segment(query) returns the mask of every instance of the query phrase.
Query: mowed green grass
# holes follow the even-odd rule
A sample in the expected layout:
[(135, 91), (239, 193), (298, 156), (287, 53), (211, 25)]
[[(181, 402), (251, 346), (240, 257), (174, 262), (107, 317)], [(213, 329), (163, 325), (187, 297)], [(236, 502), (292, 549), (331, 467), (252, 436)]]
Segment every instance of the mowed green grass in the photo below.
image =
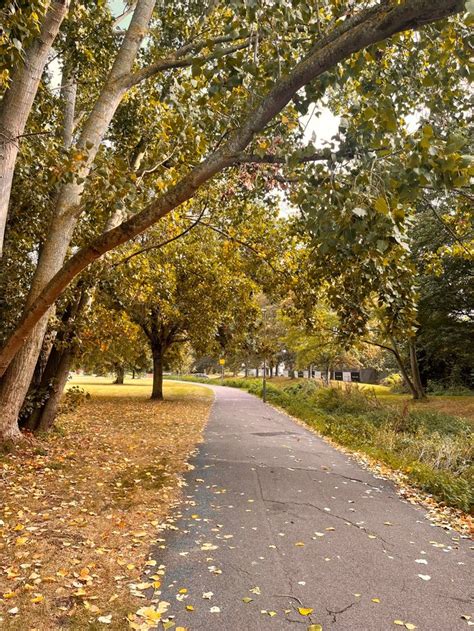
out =
[[(113, 384), (113, 376), (99, 377), (88, 375), (73, 375), (67, 384), (66, 389), (75, 386), (81, 387), (93, 397), (105, 398), (129, 398), (133, 397), (146, 398), (150, 397), (152, 389), (152, 379), (149, 377), (133, 379), (126, 376), (124, 385)], [(166, 400), (176, 400), (194, 398), (212, 398), (213, 394), (211, 389), (189, 383), (179, 383), (171, 381), (164, 381), (164, 396)]]

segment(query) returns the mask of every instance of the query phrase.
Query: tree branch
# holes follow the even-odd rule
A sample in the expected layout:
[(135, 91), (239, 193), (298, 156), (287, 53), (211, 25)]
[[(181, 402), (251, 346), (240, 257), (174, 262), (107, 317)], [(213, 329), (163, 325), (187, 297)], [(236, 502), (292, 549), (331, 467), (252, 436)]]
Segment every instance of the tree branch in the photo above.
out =
[(149, 251), (153, 249), (158, 249), (163, 247), (168, 244), (173, 242), (184, 236), (191, 231), (194, 227), (198, 225), (205, 212), (207, 208), (205, 207), (198, 216), (187, 228), (177, 235), (159, 243), (150, 245), (143, 248), (135, 252), (123, 259), (117, 262), (112, 265), (112, 269), (122, 264), (126, 263), (134, 257)]
[(112, 24), (112, 28), (117, 28), (122, 21), (129, 15), (133, 12), (136, 6), (137, 2), (136, 0), (132, 2), (130, 6), (124, 10), (124, 12), (115, 18)]
[(433, 204), (426, 199), (424, 199), (424, 202), (432, 212), (435, 217), (438, 221), (450, 235), (463, 249), (469, 256), (472, 254), (471, 252), (465, 245), (455, 232), (442, 218), (438, 213)]
[[(211, 60), (226, 56), (248, 47), (250, 39), (248, 38), (241, 43), (224, 48), (220, 47), (205, 55), (198, 56), (196, 53), (209, 45), (209, 41), (202, 41), (193, 45), (191, 44), (184, 46), (173, 55), (169, 57), (161, 59), (139, 70), (125, 78), (125, 86), (129, 88), (163, 71), (180, 68), (188, 67), (194, 64), (201, 64)], [(216, 43), (220, 41), (229, 41), (225, 36), (220, 38), (215, 38), (211, 43)], [(193, 54), (186, 56), (182, 56), (192, 48), (196, 49)]]
[[(272, 154), (265, 154), (261, 156), (253, 154), (248, 154), (244, 152), (236, 156), (236, 164), (288, 164), (288, 158), (284, 156)], [(326, 161), (331, 159), (331, 152), (323, 149), (321, 152), (317, 152), (310, 155), (298, 157), (298, 163), (308, 163), (318, 161)]]

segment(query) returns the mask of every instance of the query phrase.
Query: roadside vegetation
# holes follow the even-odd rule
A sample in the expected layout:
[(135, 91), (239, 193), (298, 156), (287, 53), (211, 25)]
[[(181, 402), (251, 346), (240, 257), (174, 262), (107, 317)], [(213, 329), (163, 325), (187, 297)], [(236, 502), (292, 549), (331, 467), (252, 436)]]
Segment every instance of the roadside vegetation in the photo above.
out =
[[(474, 434), (472, 424), (467, 418), (433, 408), (437, 406), (439, 400), (435, 398), (423, 403), (409, 404), (407, 396), (391, 394), (387, 387), (349, 384), (333, 384), (329, 388), (308, 380), (279, 379), (267, 383), (267, 400), (281, 408), (339, 444), (352, 450), (363, 452), (385, 464), (406, 474), (411, 483), (447, 505), (471, 513), (474, 507)], [(258, 396), (262, 397), (262, 379), (225, 378), (214, 382), (234, 387), (242, 388)], [(472, 397), (461, 397), (468, 402), (446, 401), (447, 397), (442, 397), (442, 402), (450, 404), (460, 414), (469, 407), (465, 404), (471, 402)]]
[[(171, 507), (180, 497), (180, 482), (189, 454), (199, 441), (211, 402), (210, 391), (198, 386), (169, 383), (165, 387), (166, 401), (150, 401), (151, 379), (131, 380), (124, 385), (112, 385), (108, 379), (88, 377), (76, 381), (64, 399), (72, 409), (59, 417), (54, 430), (45, 435), (24, 440), (13, 452), (0, 455), (0, 484), (3, 488), (0, 510), (0, 628), (5, 630), (32, 629), (39, 631), (61, 628), (77, 630), (103, 628), (122, 630), (135, 623), (145, 625), (146, 619), (134, 613), (143, 606), (145, 590), (159, 587), (161, 570), (147, 558)], [(145, 569), (149, 575), (144, 583)]]

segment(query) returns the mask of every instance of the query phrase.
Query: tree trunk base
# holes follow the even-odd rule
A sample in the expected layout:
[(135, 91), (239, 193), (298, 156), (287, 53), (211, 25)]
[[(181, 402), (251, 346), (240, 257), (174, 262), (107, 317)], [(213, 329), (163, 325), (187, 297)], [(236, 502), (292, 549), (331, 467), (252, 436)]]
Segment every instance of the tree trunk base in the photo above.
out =
[(9, 432), (3, 433), (0, 437), (0, 453), (11, 453), (14, 449), (16, 445), (24, 439), (23, 433), (19, 431)]

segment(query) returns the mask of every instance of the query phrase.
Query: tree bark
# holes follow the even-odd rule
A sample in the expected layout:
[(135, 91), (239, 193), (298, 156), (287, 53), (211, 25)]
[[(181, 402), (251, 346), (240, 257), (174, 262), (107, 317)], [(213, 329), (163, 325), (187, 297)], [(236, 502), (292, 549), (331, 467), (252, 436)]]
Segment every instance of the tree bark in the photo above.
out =
[(71, 348), (61, 349), (54, 348), (51, 352), (49, 360), (43, 376), (42, 384), (45, 388), (49, 388), (48, 393), (48, 397), (41, 408), (38, 408), (31, 414), (26, 423), (26, 427), (32, 431), (37, 432), (47, 432), (52, 426), (57, 415), (59, 406), (68, 377), (74, 354)]
[(32, 431), (47, 431), (53, 424), (76, 350), (74, 342), (78, 332), (78, 320), (90, 305), (92, 298), (90, 287), (78, 285), (76, 299), (70, 301), (64, 310), (61, 317), (61, 326), (53, 343), (52, 338), (48, 343), (46, 361), (42, 361), (40, 356), (35, 371), (38, 375), (37, 379), (32, 381), (29, 388), (29, 392), (44, 391), (47, 395), (42, 406), (36, 409), (24, 420), (20, 417), (23, 426)]
[(153, 381), (151, 399), (156, 400), (164, 400), (163, 391), (163, 352), (161, 346), (153, 345), (152, 351), (153, 361)]
[(123, 365), (119, 364), (117, 365), (116, 365), (114, 370), (115, 374), (115, 379), (113, 383), (117, 385), (123, 385), (124, 383), (125, 373), (125, 369)]
[[(103, 89), (84, 127), (78, 142), (78, 148), (83, 149), (87, 156), (83, 165), (72, 182), (64, 184), (58, 195), (54, 213), (35, 273), (25, 309), (26, 313), (62, 266), (80, 213), (80, 202), (85, 184), (79, 180), (87, 178), (104, 135), (116, 110), (126, 91), (122, 78), (131, 72), (136, 56), (147, 30), (149, 22), (156, 0), (140, 0), (135, 11), (131, 22)], [(3, 412), (0, 428), (0, 442), (6, 435), (9, 439), (18, 440), (21, 436), (18, 427), (18, 416), (34, 371), (38, 355), (47, 327), (51, 304), (23, 338), (22, 347), (7, 371), (0, 371), (3, 375), (0, 387), (0, 407)]]
[(42, 432), (46, 432), (50, 430), (57, 416), (58, 410), (68, 378), (75, 352), (71, 349), (67, 349), (63, 351), (53, 383), (50, 395), (43, 408), (42, 413), (37, 426), (37, 431)]
[(409, 343), (410, 365), (411, 374), (414, 393), (414, 399), (421, 400), (426, 398), (426, 396), (421, 380), (417, 355), (416, 352), (416, 345), (414, 340), (410, 339)]
[(69, 0), (53, 0), (47, 10), (42, 23), (39, 35), (35, 38), (26, 52), (24, 60), (13, 74), (10, 86), (4, 95), (0, 108), (0, 258), (2, 254), (5, 230), (14, 171), (20, 144), (20, 139), (24, 131), (38, 88), (51, 47), (59, 31), (62, 22), (68, 10)]

